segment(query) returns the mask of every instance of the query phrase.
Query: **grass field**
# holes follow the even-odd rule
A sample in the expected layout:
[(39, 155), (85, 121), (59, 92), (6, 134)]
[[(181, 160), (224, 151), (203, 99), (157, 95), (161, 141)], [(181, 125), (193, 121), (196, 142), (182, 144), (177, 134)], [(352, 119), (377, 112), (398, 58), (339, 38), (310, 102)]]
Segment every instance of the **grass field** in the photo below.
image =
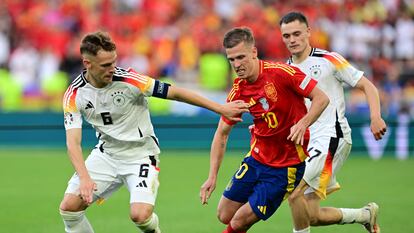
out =
[[(40, 233), (63, 232), (63, 226), (58, 211), (58, 206), (66, 186), (67, 181), (72, 174), (73, 170), (64, 149), (49, 149), (29, 148), (23, 149), (1, 148), (0, 153), (0, 233)], [(164, 151), (161, 158), (160, 186), (156, 210), (160, 218), (163, 233), (218, 233), (225, 227), (214, 217), (218, 200), (227, 182), (239, 164), (242, 153), (229, 152), (224, 161), (216, 190), (207, 206), (201, 206), (198, 198), (199, 188), (206, 178), (208, 171), (208, 151)], [(363, 156), (355, 156), (350, 158), (340, 173), (339, 178), (343, 189), (329, 197), (323, 204), (350, 207), (359, 207), (372, 200), (380, 204), (380, 222), (383, 233), (414, 232), (414, 221), (412, 221), (414, 206), (414, 189), (413, 185), (414, 175), (414, 160), (398, 161), (390, 156), (375, 162)], [(138, 232), (128, 218), (129, 211), (128, 193), (124, 188), (101, 206), (92, 206), (88, 211), (88, 217), (97, 233), (122, 232)], [(290, 213), (285, 202), (272, 218), (265, 222), (259, 222), (249, 232), (253, 233), (292, 232)], [(334, 233), (365, 232), (359, 224), (313, 228), (312, 233)]]

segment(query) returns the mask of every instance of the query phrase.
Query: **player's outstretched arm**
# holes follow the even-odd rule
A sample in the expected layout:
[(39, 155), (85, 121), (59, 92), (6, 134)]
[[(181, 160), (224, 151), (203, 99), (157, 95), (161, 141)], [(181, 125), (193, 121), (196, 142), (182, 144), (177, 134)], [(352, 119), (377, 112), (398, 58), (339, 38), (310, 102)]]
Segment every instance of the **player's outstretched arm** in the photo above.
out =
[(310, 107), (308, 113), (291, 128), (290, 133), (287, 139), (293, 141), (297, 144), (303, 145), (304, 137), (306, 130), (311, 124), (315, 122), (320, 115), (329, 104), (329, 99), (327, 95), (317, 87), (314, 88), (310, 93), (308, 97), (312, 100), (311, 106)]
[(82, 129), (78, 128), (75, 128), (66, 130), (66, 141), (68, 153), (70, 159), (74, 168), (78, 174), (80, 179), (80, 197), (84, 200), (87, 205), (91, 204), (93, 200), (93, 191), (97, 189), (95, 182), (91, 178), (86, 168), (81, 147)]
[(362, 77), (358, 82), (355, 87), (359, 89), (364, 92), (365, 95), (370, 108), (370, 112), (371, 126), (370, 124), (371, 131), (376, 140), (380, 140), (385, 133), (386, 131), (386, 126), (385, 122), (382, 118), (381, 116), (380, 103), (379, 96), (377, 88), (373, 85), (373, 83), (369, 81), (366, 77)]
[(170, 86), (168, 91), (167, 98), (170, 99), (188, 103), (189, 104), (199, 106), (208, 109), (217, 113), (233, 121), (242, 121), (241, 114), (249, 111), (248, 109), (249, 105), (240, 100), (221, 105), (202, 96), (196, 93), (183, 88), (181, 88), (174, 86)]
[(225, 153), (226, 149), (227, 141), (230, 133), (233, 126), (226, 123), (221, 119), (220, 120), (212, 142), (210, 154), (210, 167), (208, 179), (204, 182), (200, 189), (200, 199), (202, 204), (207, 204), (210, 197), (216, 186), (217, 175)]

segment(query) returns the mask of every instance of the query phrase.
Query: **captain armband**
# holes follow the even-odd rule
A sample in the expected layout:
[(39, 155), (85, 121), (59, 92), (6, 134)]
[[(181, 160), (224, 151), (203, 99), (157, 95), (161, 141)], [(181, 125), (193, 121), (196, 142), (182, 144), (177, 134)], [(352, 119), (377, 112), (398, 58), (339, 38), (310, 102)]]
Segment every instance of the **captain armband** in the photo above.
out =
[(154, 88), (152, 96), (160, 98), (162, 98), (166, 99), (167, 97), (167, 95), (170, 84), (162, 82), (158, 80), (155, 80)]

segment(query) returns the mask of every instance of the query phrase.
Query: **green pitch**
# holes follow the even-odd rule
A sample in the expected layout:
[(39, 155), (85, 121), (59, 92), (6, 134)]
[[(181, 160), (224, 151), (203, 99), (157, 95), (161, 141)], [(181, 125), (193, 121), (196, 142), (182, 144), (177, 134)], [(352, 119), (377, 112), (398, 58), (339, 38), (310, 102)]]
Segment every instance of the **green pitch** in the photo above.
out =
[[(58, 211), (58, 206), (73, 170), (64, 149), (21, 149), (1, 148), (0, 153), (0, 232), (9, 233), (40, 233), (63, 232), (63, 226)], [(229, 152), (226, 156), (219, 175), (219, 183), (208, 205), (202, 207), (199, 201), (199, 188), (206, 178), (208, 173), (209, 160), (207, 151), (163, 151), (161, 161), (160, 186), (156, 210), (160, 218), (161, 227), (164, 233), (220, 233), (224, 227), (215, 217), (216, 206), (223, 190), (230, 177), (238, 167), (243, 153)], [(413, 185), (414, 175), (414, 159), (398, 162), (392, 155), (375, 162), (363, 156), (351, 156), (337, 178), (341, 181), (342, 190), (331, 195), (323, 204), (345, 207), (360, 207), (371, 201), (376, 201), (380, 206), (380, 221), (382, 233), (414, 232), (414, 223), (412, 219), (414, 207), (414, 189)], [(88, 217), (97, 233), (128, 232), (138, 232), (129, 219), (128, 191), (124, 188), (101, 206), (94, 205), (88, 209)], [(272, 218), (265, 222), (259, 222), (249, 232), (253, 233), (284, 232), (292, 232), (290, 213), (285, 202)], [(334, 233), (365, 232), (359, 224), (312, 228), (312, 233)]]

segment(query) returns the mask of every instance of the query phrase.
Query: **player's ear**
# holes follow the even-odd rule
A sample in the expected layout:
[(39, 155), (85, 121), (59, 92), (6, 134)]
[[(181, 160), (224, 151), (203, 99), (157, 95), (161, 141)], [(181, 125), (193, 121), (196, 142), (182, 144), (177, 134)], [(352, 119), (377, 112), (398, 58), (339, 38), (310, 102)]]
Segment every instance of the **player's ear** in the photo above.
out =
[(91, 64), (91, 61), (89, 59), (85, 58), (83, 58), (82, 62), (84, 66), (86, 69), (90, 68)]
[(257, 58), (258, 56), (258, 52), (256, 47), (254, 45), (252, 49), (253, 58)]

